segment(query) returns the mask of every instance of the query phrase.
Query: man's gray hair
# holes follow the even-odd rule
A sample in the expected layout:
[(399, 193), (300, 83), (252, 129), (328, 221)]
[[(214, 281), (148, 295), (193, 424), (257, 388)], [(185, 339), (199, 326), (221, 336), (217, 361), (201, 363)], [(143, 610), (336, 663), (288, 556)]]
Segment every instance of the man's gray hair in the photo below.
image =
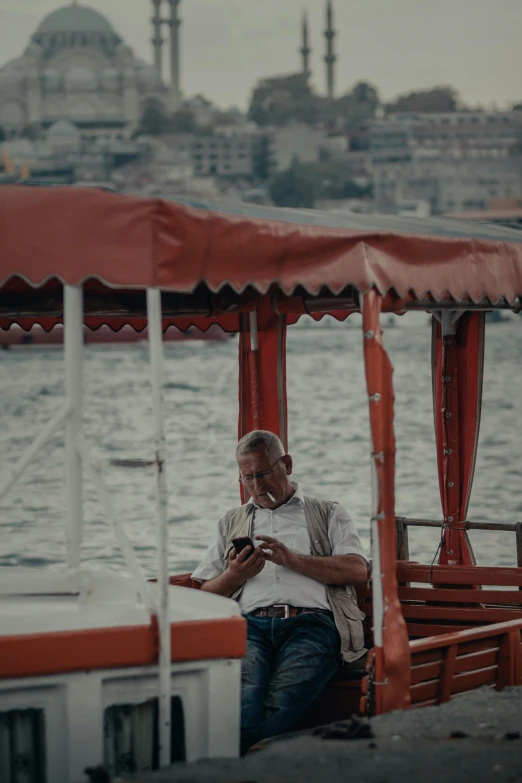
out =
[(239, 442), (236, 451), (236, 459), (262, 448), (266, 450), (270, 457), (276, 458), (285, 455), (285, 450), (281, 441), (274, 433), (264, 430), (254, 430), (244, 436)]

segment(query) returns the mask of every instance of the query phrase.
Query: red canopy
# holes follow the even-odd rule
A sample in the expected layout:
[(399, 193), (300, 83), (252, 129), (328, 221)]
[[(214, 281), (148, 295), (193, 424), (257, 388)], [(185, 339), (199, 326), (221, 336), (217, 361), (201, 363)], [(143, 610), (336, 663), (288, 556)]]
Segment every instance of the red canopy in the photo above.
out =
[(191, 292), (202, 282), (214, 293), (228, 285), (237, 293), (250, 286), (264, 294), (273, 284), (289, 295), (299, 286), (314, 295), (326, 287), (335, 295), (351, 284), (363, 293), (375, 288), (381, 295), (393, 288), (401, 298), (409, 294), (422, 299), (428, 291), (437, 300), (448, 294), (458, 300), (469, 297), (475, 303), (485, 298), (494, 303), (503, 298), (513, 306), (522, 292), (522, 231), (445, 219), (421, 219), (351, 215), (344, 219), (321, 212), (268, 209), (248, 205), (216, 206), (123, 196), (97, 189), (6, 186), (0, 188), (0, 285), (9, 290), (9, 279), (17, 275), (32, 286), (39, 286), (53, 277), (72, 285), (94, 278), (111, 288), (142, 289), (151, 286), (174, 292)]
[[(350, 313), (348, 287), (365, 296), (363, 309), (367, 379), (376, 479), (374, 531), (379, 564), (381, 603), (374, 615), (376, 634), (374, 696), (377, 712), (408, 704), (408, 641), (398, 599), (395, 563), (394, 452), (391, 366), (380, 337), (379, 317), (386, 292), (424, 307), (424, 300), (491, 304), (518, 307), (522, 293), (522, 231), (453, 220), (348, 215), (345, 219), (319, 212), (266, 209), (248, 205), (218, 206), (121, 196), (99, 190), (0, 187), (0, 325), (42, 323), (46, 328), (61, 319), (60, 300), (61, 284), (85, 283), (86, 324), (100, 326), (110, 308), (112, 326), (128, 323), (143, 325), (144, 307), (135, 289), (162, 288), (171, 304), (162, 313), (190, 314), (186, 324), (199, 322), (194, 313), (202, 313), (202, 324), (228, 320), (228, 328), (240, 330), (240, 400), (239, 435), (258, 425), (270, 428), (286, 441), (285, 335), (287, 322), (300, 312), (298, 302), (286, 308), (278, 291), (288, 296), (342, 294), (336, 301), (338, 318)], [(456, 560), (466, 557), (461, 525), (465, 516), (471, 483), (479, 417), (478, 401), (481, 366), (481, 332), (474, 326), (480, 319), (468, 319), (471, 328), (437, 358), (435, 393), (440, 412), (437, 437), (439, 449), (451, 444), (451, 459), (440, 461), (444, 512), (449, 524), (447, 546), (456, 541), (460, 548)], [(466, 398), (476, 403), (458, 427), (444, 424), (449, 415), (460, 416)], [(257, 326), (251, 334), (246, 311), (257, 309)], [(247, 300), (252, 292), (263, 295), (258, 303)], [(39, 299), (31, 306), (30, 298), (37, 286)], [(401, 312), (404, 303), (394, 301), (391, 306)], [(358, 308), (352, 291), (352, 310)]]

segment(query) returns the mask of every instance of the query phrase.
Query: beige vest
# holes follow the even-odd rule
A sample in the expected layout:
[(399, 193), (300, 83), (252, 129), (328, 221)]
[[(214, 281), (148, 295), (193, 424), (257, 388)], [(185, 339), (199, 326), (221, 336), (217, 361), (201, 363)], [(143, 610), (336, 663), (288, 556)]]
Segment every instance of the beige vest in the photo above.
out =
[[(327, 594), (341, 639), (341, 657), (348, 662), (354, 661), (368, 651), (364, 646), (364, 636), (362, 622), (365, 616), (358, 606), (354, 587), (350, 585), (327, 585)], [(330, 556), (332, 552), (328, 534), (328, 524), (329, 516), (334, 503), (309, 497), (304, 497), (304, 512), (310, 539), (310, 554), (317, 556)], [(228, 557), (232, 546), (232, 538), (247, 536), (251, 537), (255, 511), (255, 507), (251, 502), (226, 512), (227, 529), (225, 551), (224, 571), (228, 566)], [(243, 586), (236, 591), (232, 597), (237, 600), (243, 590)]]

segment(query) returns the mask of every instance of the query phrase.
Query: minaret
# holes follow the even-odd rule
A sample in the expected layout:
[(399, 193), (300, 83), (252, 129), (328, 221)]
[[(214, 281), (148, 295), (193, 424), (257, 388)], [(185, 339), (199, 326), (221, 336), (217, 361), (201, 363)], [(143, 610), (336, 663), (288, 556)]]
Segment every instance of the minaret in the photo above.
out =
[(172, 92), (175, 97), (179, 98), (181, 93), (180, 86), (180, 53), (179, 30), (181, 23), (178, 14), (178, 8), (181, 0), (168, 0), (170, 7), (170, 18), (168, 22), (170, 29), (171, 83)]
[(153, 25), (153, 36), (152, 41), (154, 57), (154, 64), (161, 77), (163, 77), (162, 48), (163, 44), (163, 39), (161, 33), (161, 27), (162, 23), (161, 16), (161, 8), (162, 0), (152, 0), (153, 8), (152, 27)]
[(304, 12), (302, 24), (302, 47), (300, 50), (302, 57), (302, 73), (308, 77), (310, 76), (310, 61), (311, 49), (309, 43), (309, 33), (308, 18), (306, 13)]
[(326, 20), (327, 24), (325, 32), (326, 44), (326, 54), (324, 58), (327, 69), (327, 94), (330, 99), (334, 98), (335, 86), (335, 70), (334, 68), (337, 58), (334, 52), (334, 39), (336, 34), (333, 25), (333, 5), (332, 0), (327, 0)]

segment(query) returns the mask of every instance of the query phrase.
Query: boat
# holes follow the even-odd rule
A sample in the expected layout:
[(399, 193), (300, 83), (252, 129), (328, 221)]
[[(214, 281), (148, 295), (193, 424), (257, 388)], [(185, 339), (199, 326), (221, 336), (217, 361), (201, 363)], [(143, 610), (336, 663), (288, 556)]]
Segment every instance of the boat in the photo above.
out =
[[(14, 323), (9, 330), (0, 330), (0, 350), (7, 350), (14, 348), (29, 348), (42, 346), (49, 347), (63, 347), (64, 341), (64, 325), (58, 324), (47, 332), (37, 324), (26, 330)], [(120, 345), (148, 342), (148, 331), (146, 327), (140, 333), (129, 325), (125, 325), (117, 331), (105, 324), (94, 330), (83, 326), (83, 345)], [(225, 341), (231, 337), (217, 326), (211, 326), (205, 333), (199, 329), (189, 328), (184, 332), (174, 326), (170, 326), (163, 334), (163, 343), (178, 342), (183, 342), (191, 340), (218, 341)]]
[[(364, 669), (342, 671), (302, 719), (300, 726), (443, 703), (481, 685), (496, 688), (522, 684), (522, 524), (496, 525), (466, 519), (479, 434), (486, 312), (522, 309), (522, 233), (511, 229), (447, 219), (325, 214), (233, 204), (139, 198), (76, 188), (34, 188), (14, 185), (0, 190), (0, 329), (65, 326), (65, 402), (1, 483), (0, 500), (55, 431), (65, 428), (67, 567), (60, 572), (0, 569), (0, 777), (20, 781), (17, 764), (49, 783), (82, 781), (84, 767), (101, 764), (116, 775), (166, 766), (175, 760), (238, 755), (240, 662), (245, 649), (245, 624), (235, 602), (199, 590), (188, 574), (168, 574), (167, 481), (162, 402), (162, 331), (168, 327), (208, 329), (212, 324), (239, 335), (239, 437), (258, 427), (276, 432), (288, 449), (285, 347), (287, 330), (306, 314), (319, 321), (326, 313), (341, 321), (360, 312), (371, 437), (369, 444), (373, 494), (370, 512), (372, 573), (369, 583), (358, 590), (370, 652)], [(116, 461), (131, 470), (153, 465), (157, 476), (157, 582), (146, 581), (82, 427), (82, 368), (83, 326), (142, 329), (148, 322), (154, 424), (154, 457)], [(392, 367), (385, 345), (381, 315), (422, 311), (432, 315), (434, 413), (442, 519), (407, 519), (397, 514), (394, 497), (395, 456)], [(81, 568), (83, 469), (97, 489), (125, 558), (130, 577)], [(516, 537), (518, 561), (510, 567), (476, 566), (467, 530), (493, 529)], [(438, 562), (423, 564), (408, 559), (408, 529), (416, 525), (440, 528)], [(24, 230), (31, 215), (31, 233)]]

